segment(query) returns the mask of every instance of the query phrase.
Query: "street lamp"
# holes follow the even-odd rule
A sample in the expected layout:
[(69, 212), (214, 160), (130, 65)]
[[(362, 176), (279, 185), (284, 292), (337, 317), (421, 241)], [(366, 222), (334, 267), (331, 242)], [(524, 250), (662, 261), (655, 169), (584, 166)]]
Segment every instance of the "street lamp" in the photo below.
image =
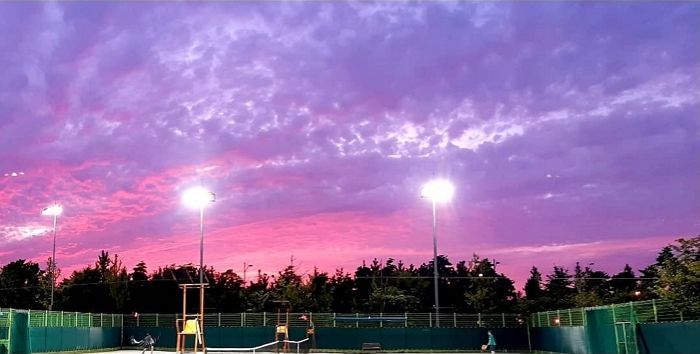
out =
[(433, 236), (434, 270), (434, 292), (435, 300), (436, 322), (436, 327), (440, 327), (439, 316), (439, 301), (438, 278), (437, 245), (437, 239), (436, 230), (437, 226), (436, 219), (436, 204), (449, 201), (452, 197), (454, 193), (454, 186), (447, 180), (438, 179), (429, 182), (424, 185), (421, 191), (421, 197), (424, 198), (430, 199), (432, 203), (433, 221), (432, 238)]
[(53, 307), (54, 299), (55, 277), (56, 269), (56, 262), (55, 258), (56, 248), (57, 218), (61, 214), (63, 210), (62, 206), (55, 204), (51, 205), (42, 209), (42, 215), (47, 216), (53, 216), (53, 240), (52, 255), (50, 267), (51, 275), (51, 295), (49, 307), (49, 311), (51, 311)]
[(247, 264), (245, 261), (243, 264), (243, 285), (245, 288), (246, 284), (246, 275), (247, 269), (248, 269), (254, 265), (251, 264)]
[(182, 196), (182, 200), (185, 205), (193, 209), (200, 209), (200, 265), (199, 270), (200, 274), (200, 284), (204, 284), (204, 276), (203, 261), (204, 249), (203, 245), (204, 235), (204, 226), (203, 222), (205, 206), (215, 201), (215, 194), (200, 186), (193, 187), (185, 191)]

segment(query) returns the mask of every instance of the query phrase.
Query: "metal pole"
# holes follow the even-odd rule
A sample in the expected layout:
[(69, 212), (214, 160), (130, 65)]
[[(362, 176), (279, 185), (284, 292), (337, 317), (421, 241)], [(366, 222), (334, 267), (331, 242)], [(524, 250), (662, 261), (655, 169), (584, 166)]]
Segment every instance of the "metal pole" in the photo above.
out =
[(55, 275), (56, 267), (55, 252), (56, 254), (56, 244), (57, 222), (57, 218), (58, 214), (54, 213), (53, 218), (53, 246), (51, 264), (51, 296), (50, 300), (49, 311), (52, 311), (54, 302)]
[(439, 308), (439, 301), (438, 278), (438, 271), (437, 252), (436, 225), (436, 204), (435, 200), (432, 200), (433, 222), (433, 234), (432, 232), (433, 240), (434, 262), (434, 290), (435, 302), (436, 322), (435, 320), (436, 327), (440, 327)]
[(203, 242), (204, 240), (204, 227), (203, 223), (204, 213), (204, 205), (200, 206), (200, 267), (199, 272), (200, 270), (200, 275), (199, 280), (200, 284), (203, 284), (204, 280), (203, 258), (204, 252)]

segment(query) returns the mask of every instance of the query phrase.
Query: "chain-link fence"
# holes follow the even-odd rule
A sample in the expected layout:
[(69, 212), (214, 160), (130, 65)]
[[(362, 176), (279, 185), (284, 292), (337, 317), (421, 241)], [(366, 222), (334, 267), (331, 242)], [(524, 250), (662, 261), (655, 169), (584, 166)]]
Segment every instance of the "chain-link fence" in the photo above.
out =
[(28, 319), (29, 327), (121, 327), (124, 315), (120, 314), (87, 313), (56, 311), (48, 311), (28, 310)]
[(685, 314), (668, 300), (656, 300), (651, 300), (625, 303), (594, 307), (548, 311), (535, 313), (530, 316), (530, 327), (585, 326), (585, 311), (591, 309), (606, 309), (610, 311), (613, 322), (648, 323), (668, 322), (690, 320), (700, 320), (700, 316)]

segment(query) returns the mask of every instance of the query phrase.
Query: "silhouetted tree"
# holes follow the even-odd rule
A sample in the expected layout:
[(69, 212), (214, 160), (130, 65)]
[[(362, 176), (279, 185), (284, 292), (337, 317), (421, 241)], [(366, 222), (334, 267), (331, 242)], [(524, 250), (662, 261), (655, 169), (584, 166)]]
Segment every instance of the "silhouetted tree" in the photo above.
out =
[(572, 298), (574, 293), (572, 277), (565, 268), (558, 266), (554, 266), (552, 274), (547, 275), (547, 281), (545, 285), (546, 301), (548, 305), (548, 309), (567, 308), (573, 306), (573, 300)]
[(41, 271), (38, 264), (33, 262), (26, 262), (23, 258), (22, 259), (9, 263), (0, 269), (0, 307), (11, 307), (23, 309), (44, 309), (44, 300), (45, 294), (42, 293), (41, 283), (43, 275), (43, 271)]

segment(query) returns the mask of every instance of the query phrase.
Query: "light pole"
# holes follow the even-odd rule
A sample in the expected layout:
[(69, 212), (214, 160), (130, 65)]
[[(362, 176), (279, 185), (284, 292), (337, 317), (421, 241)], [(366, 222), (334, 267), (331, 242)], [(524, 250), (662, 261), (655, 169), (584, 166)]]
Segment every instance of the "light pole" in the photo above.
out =
[(61, 214), (63, 210), (62, 206), (56, 204), (51, 205), (42, 209), (42, 215), (49, 216), (53, 216), (53, 240), (52, 255), (50, 267), (51, 275), (51, 294), (49, 307), (48, 311), (52, 311), (54, 300), (55, 277), (56, 269), (56, 261), (55, 257), (56, 249), (57, 218)]
[(432, 204), (433, 226), (432, 231), (433, 245), (434, 289), (436, 320), (436, 327), (440, 327), (439, 310), (438, 270), (437, 251), (437, 232), (436, 209), (436, 204), (449, 201), (452, 197), (454, 193), (454, 187), (448, 180), (433, 180), (424, 185), (421, 191), (421, 196), (431, 200)]
[(254, 265), (250, 264), (247, 264), (245, 261), (243, 264), (243, 285), (245, 289), (246, 283), (246, 275), (247, 269), (248, 269)]
[(204, 284), (204, 271), (203, 266), (204, 246), (203, 242), (204, 240), (204, 208), (209, 204), (215, 202), (215, 194), (200, 186), (196, 187), (192, 187), (184, 192), (182, 198), (183, 203), (187, 206), (194, 209), (199, 209), (200, 213), (200, 257), (199, 278), (200, 284)]

